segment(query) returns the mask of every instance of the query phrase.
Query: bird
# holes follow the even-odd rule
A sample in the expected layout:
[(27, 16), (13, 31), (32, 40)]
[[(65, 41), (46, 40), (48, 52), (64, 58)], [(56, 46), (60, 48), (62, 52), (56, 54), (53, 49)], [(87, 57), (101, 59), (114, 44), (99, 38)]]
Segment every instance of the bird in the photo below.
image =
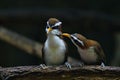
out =
[(98, 42), (94, 40), (88, 39), (84, 36), (78, 33), (71, 34), (65, 33), (63, 33), (62, 36), (67, 37), (70, 39), (71, 39), (72, 43), (77, 47), (77, 50), (81, 58), (81, 60), (83, 63), (81, 64), (94, 65), (101, 65), (103, 68), (105, 65), (105, 55), (103, 50), (101, 46)]
[(55, 18), (49, 18), (47, 22), (46, 28), (45, 31), (46, 29), (47, 38), (43, 46), (42, 51), (42, 60), (43, 64), (41, 65), (43, 69), (44, 67), (45, 66), (57, 66), (65, 64), (69, 69), (71, 69), (71, 65), (67, 62), (68, 53), (67, 48), (67, 46), (65, 42), (62, 38), (61, 36), (62, 32), (61, 30), (62, 22)]

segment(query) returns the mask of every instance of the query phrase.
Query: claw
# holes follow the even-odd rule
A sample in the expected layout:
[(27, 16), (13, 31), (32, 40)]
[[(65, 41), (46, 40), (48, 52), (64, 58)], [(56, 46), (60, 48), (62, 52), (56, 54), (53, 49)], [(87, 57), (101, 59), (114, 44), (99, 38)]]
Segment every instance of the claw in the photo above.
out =
[(101, 67), (105, 67), (105, 65), (102, 61), (101, 66)]
[(80, 67), (83, 67), (85, 65), (83, 64), (85, 63), (81, 62), (79, 63), (78, 63)]
[(68, 69), (71, 69), (72, 68), (70, 64), (67, 62), (65, 64)]
[(40, 64), (40, 67), (43, 69), (49, 68), (44, 64)]

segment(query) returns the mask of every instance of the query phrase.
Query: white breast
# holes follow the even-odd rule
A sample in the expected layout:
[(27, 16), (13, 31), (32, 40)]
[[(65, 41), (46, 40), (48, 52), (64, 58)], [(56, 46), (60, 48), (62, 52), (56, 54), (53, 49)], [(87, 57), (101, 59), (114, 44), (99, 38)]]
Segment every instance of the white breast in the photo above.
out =
[(79, 48), (78, 50), (80, 54), (82, 60), (83, 60), (87, 63), (91, 63), (96, 62), (97, 58), (97, 55), (95, 51), (94, 52), (94, 47), (90, 47), (90, 48), (84, 50)]
[(46, 64), (49, 65), (59, 65), (63, 63), (65, 59), (66, 45), (65, 47), (64, 41), (57, 36), (52, 36), (48, 37), (48, 38), (45, 43), (45, 49), (44, 47), (45, 51), (45, 54), (44, 52), (45, 58), (44, 56)]

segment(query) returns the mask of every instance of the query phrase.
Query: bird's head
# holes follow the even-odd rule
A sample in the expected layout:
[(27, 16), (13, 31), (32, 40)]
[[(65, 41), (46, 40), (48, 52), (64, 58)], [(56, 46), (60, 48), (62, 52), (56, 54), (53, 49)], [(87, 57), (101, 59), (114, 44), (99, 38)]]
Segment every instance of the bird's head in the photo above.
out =
[(58, 19), (54, 18), (50, 18), (47, 22), (46, 28), (46, 32), (47, 34), (60, 35), (61, 33), (61, 27), (62, 21), (61, 23)]

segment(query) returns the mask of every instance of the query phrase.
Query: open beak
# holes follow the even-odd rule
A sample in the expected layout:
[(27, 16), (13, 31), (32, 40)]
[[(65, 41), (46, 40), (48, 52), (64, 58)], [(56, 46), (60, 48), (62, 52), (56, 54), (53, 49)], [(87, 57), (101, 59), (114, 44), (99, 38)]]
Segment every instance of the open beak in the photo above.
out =
[(48, 33), (53, 30), (52, 29), (52, 28), (49, 27), (47, 30), (47, 34)]
[(71, 35), (67, 33), (63, 33), (62, 36), (66, 37), (71, 38)]

